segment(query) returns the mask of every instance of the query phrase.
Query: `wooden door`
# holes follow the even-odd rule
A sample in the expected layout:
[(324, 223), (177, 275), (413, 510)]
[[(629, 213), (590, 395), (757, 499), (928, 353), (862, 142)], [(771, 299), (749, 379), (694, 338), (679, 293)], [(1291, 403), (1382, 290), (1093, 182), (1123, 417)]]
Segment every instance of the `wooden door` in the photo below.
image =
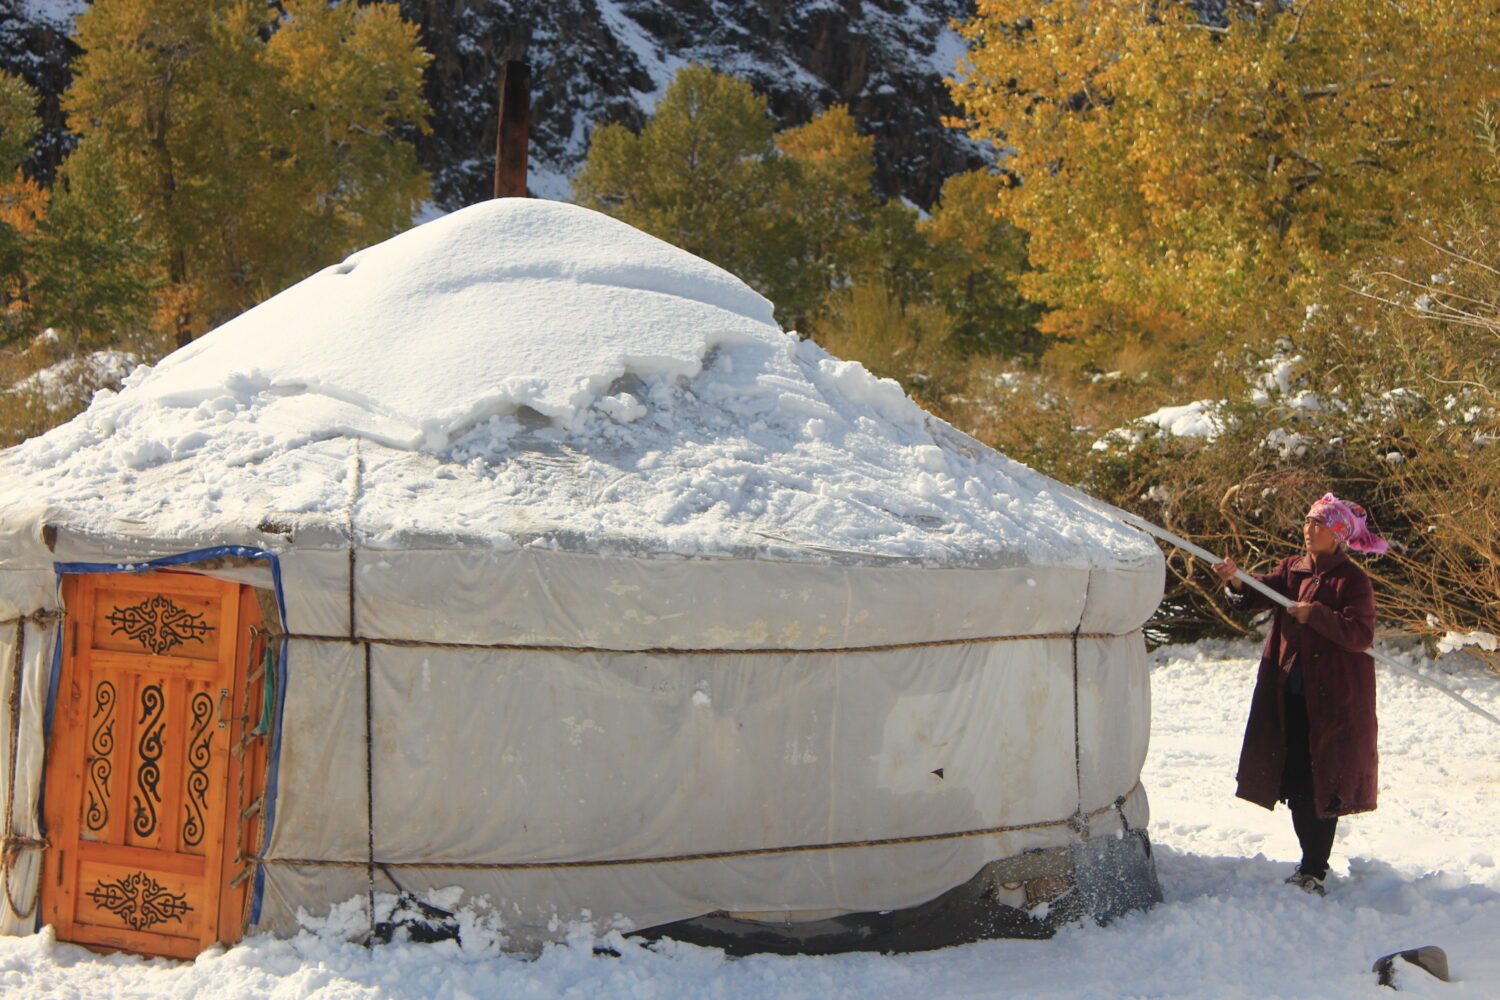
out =
[(45, 816), (51, 846), (43, 875), (42, 919), (54, 925), (60, 940), (189, 959), (217, 941), (233, 942), (243, 934), (259, 809), (265, 757), (264, 638), (259, 632), (260, 612), (251, 588), (191, 573), (162, 571), (136, 574), (88, 574), (65, 577), (63, 589), (67, 632), (47, 761)]

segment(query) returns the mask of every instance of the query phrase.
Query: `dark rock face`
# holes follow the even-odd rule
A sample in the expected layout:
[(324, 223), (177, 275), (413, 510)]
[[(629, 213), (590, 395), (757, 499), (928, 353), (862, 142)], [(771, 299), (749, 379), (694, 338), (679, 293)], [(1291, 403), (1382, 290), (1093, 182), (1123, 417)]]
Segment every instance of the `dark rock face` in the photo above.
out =
[[(771, 111), (783, 126), (800, 124), (834, 103), (847, 103), (864, 131), (876, 137), (877, 185), (882, 193), (930, 206), (947, 176), (987, 162), (983, 149), (941, 121), (955, 112), (942, 78), (951, 74), (963, 44), (948, 23), (973, 15), (974, 0), (399, 0), (404, 17), (418, 25), (424, 45), (433, 56), (426, 84), (433, 131), (415, 137), (422, 160), (434, 177), (434, 200), (449, 210), (489, 197), (492, 189), (499, 69), (507, 55), (523, 49), (532, 72), (531, 189), (536, 196), (568, 197), (568, 178), (583, 160), (593, 125), (607, 120), (639, 129), (678, 67), (694, 60), (743, 77), (768, 98)], [(44, 132), (27, 170), (47, 182), (72, 143), (59, 106), (78, 49), (66, 36), (87, 0), (0, 0), (0, 68), (20, 75), (40, 91)]]
[(418, 140), (423, 160), (434, 173), (436, 201), (448, 210), (488, 197), (492, 184), (498, 68), (507, 56), (524, 52), (532, 71), (531, 158), (533, 194), (566, 198), (568, 177), (586, 155), (591, 127), (606, 120), (638, 129), (678, 67), (694, 60), (746, 78), (767, 100), (782, 126), (800, 124), (831, 104), (846, 102), (864, 130), (876, 137), (877, 183), (883, 193), (930, 206), (946, 176), (985, 163), (982, 149), (941, 121), (955, 111), (943, 82), (963, 47), (948, 22), (973, 14), (972, 0), (401, 0), (405, 16), (420, 26), (424, 44), (433, 55), (427, 96), (433, 109), (433, 133)]

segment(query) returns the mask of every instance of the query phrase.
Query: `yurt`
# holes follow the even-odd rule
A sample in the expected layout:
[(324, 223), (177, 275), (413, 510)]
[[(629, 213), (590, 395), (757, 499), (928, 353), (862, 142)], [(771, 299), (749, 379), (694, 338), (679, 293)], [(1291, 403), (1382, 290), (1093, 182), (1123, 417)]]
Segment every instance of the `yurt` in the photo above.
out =
[(1149, 691), (1141, 626), (1162, 595), (1163, 561), (1155, 545), (1097, 504), (990, 450), (922, 411), (896, 385), (776, 327), (771, 304), (729, 273), (608, 217), (566, 204), (502, 198), (427, 223), (315, 274), (95, 398), (85, 414), (0, 455), (0, 774), (5, 800), (1, 931), (22, 935), (51, 924), (61, 940), (180, 958), (251, 933), (296, 933), (300, 916), (359, 906), (376, 937), (420, 898), (489, 913), (515, 950), (534, 950), (583, 923), (751, 950), (921, 949), (991, 935), (1045, 935), (1061, 920), (1108, 916), (1158, 899), (1140, 772), (1148, 739)]

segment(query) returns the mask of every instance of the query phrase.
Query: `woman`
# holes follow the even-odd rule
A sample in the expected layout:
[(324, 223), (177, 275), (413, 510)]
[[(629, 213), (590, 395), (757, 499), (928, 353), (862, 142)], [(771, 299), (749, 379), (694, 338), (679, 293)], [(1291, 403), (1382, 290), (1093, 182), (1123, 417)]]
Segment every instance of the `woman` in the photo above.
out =
[(1377, 554), (1387, 550), (1387, 544), (1368, 529), (1363, 508), (1328, 493), (1312, 505), (1303, 524), (1306, 554), (1283, 560), (1272, 572), (1255, 579), (1297, 603), (1286, 609), (1256, 591), (1244, 591), (1234, 576), (1238, 568), (1231, 558), (1213, 567), (1227, 584), (1226, 599), (1235, 610), (1277, 609), (1260, 664), (1238, 770), (1238, 796), (1272, 810), (1277, 800), (1287, 802), (1302, 851), (1301, 863), (1286, 882), (1321, 897), (1339, 816), (1374, 810), (1377, 796), (1377, 732), (1373, 661), (1366, 653), (1374, 638), (1375, 604), (1371, 580), (1346, 554), (1344, 549)]

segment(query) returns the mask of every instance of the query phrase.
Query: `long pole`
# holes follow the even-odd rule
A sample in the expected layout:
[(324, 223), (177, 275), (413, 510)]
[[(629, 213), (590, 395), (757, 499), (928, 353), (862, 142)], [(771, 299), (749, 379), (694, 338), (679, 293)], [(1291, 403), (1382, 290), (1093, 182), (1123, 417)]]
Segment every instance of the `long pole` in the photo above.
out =
[(494, 197), (526, 197), (529, 143), (530, 77), (529, 63), (520, 59), (507, 59), (503, 66), (499, 88), (499, 117), (496, 142), (496, 167), (494, 181)]
[[(1113, 509), (1112, 513), (1133, 527), (1181, 549), (1213, 565), (1223, 562), (1219, 557), (1183, 538), (1123, 510)], [(1475, 713), (1498, 725), (1500, 718), (1444, 686), (1372, 648), (1368, 652), (1374, 660), (1393, 670), (1439, 691)], [(1282, 606), (1291, 608), (1295, 602), (1265, 586), (1242, 570), (1237, 570), (1235, 578)]]

